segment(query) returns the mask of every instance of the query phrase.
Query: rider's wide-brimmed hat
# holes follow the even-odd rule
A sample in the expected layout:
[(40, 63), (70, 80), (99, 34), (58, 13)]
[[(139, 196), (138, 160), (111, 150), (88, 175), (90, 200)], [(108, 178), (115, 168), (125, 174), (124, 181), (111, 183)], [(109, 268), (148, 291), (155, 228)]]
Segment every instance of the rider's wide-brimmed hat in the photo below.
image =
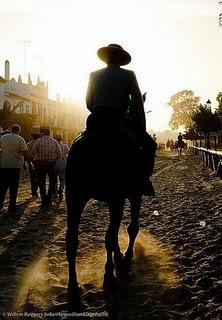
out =
[(131, 59), (131, 57), (129, 53), (123, 49), (120, 45), (116, 44), (109, 44), (108, 46), (100, 48), (97, 52), (98, 57), (104, 62), (107, 63), (111, 60), (112, 62), (112, 59), (120, 65), (126, 65), (130, 63)]

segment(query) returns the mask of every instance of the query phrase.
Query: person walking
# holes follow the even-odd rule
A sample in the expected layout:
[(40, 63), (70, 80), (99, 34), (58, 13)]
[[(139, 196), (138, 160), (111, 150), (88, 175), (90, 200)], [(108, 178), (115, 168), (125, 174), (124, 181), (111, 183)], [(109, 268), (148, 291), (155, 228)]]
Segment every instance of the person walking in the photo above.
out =
[(9, 199), (8, 212), (15, 212), (17, 209), (16, 204), (19, 184), (20, 176), (20, 170), (22, 166), (23, 155), (25, 160), (27, 159), (27, 151), (28, 149), (25, 140), (20, 136), (21, 128), (20, 126), (15, 124), (11, 128), (10, 133), (5, 134), (0, 137), (0, 150), (1, 154), (0, 163), (0, 211), (3, 207), (4, 203), (6, 194), (9, 189)]
[(153, 134), (153, 137), (152, 137), (155, 142), (157, 142), (157, 139), (156, 134)]
[[(65, 170), (67, 157), (69, 150), (69, 149), (68, 145), (63, 143), (62, 141), (62, 137), (61, 135), (57, 135), (56, 134), (55, 139), (58, 143), (61, 150), (61, 158), (57, 160), (55, 167), (56, 175), (56, 188), (55, 190), (56, 198), (58, 194), (59, 200), (61, 200), (63, 199), (63, 194), (65, 186)], [(58, 186), (58, 177), (59, 179), (59, 189)]]
[(28, 151), (28, 164), (30, 176), (31, 189), (31, 193), (33, 198), (37, 198), (38, 196), (38, 184), (36, 171), (32, 162), (32, 153), (33, 147), (38, 138), (42, 135), (41, 134), (39, 131), (33, 131), (31, 134), (32, 140), (27, 143)]
[[(46, 208), (51, 205), (52, 201), (52, 197), (54, 193), (56, 181), (55, 168), (55, 164), (57, 160), (61, 158), (61, 151), (58, 142), (54, 139), (50, 137), (50, 132), (49, 127), (43, 126), (39, 128), (42, 135), (42, 137), (38, 138), (33, 147), (32, 154), (32, 158), (36, 172), (40, 191), (41, 199), (41, 203), (40, 208)], [(49, 183), (48, 191), (46, 193), (46, 179), (48, 175)]]

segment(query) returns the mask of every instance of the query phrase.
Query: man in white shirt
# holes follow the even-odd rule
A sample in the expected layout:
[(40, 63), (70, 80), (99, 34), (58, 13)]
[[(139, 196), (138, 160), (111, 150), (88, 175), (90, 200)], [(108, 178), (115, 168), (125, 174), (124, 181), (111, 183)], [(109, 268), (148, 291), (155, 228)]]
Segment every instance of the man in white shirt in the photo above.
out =
[(1, 154), (0, 171), (0, 211), (3, 207), (4, 203), (6, 194), (9, 189), (9, 202), (8, 211), (12, 212), (16, 211), (16, 203), (18, 191), (19, 182), (20, 178), (20, 171), (22, 163), (22, 156), (27, 157), (27, 146), (25, 140), (20, 136), (21, 128), (19, 125), (13, 125), (11, 128), (11, 132), (0, 137), (0, 150)]

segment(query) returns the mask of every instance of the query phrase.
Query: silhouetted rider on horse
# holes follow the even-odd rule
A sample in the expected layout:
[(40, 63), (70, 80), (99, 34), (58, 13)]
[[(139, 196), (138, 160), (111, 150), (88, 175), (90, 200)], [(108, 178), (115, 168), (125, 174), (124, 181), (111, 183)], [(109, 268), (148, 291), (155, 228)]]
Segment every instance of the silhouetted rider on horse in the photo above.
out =
[[(106, 259), (103, 286), (107, 288), (116, 287), (116, 277), (114, 273), (114, 261), (124, 275), (128, 273), (131, 265), (135, 240), (139, 231), (139, 216), (143, 194), (155, 195), (149, 178), (153, 169), (156, 144), (152, 138), (146, 133), (143, 101), (135, 75), (132, 71), (121, 69), (119, 66), (129, 64), (131, 56), (118, 45), (112, 44), (98, 50), (98, 57), (108, 64), (106, 68), (93, 72), (90, 76), (86, 98), (87, 107), (91, 112), (87, 120), (87, 129), (73, 142), (68, 155), (66, 167), (66, 193), (67, 215), (66, 252), (69, 272), (67, 293), (69, 309), (76, 311), (81, 309), (80, 291), (77, 277), (76, 260), (79, 242), (78, 237), (79, 225), (81, 216), (88, 201), (93, 198), (107, 203), (109, 210), (109, 224), (105, 237)], [(130, 222), (127, 229), (129, 237), (128, 246), (123, 256), (118, 239), (118, 235), (126, 199), (130, 202)]]
[(87, 120), (87, 128), (85, 134), (93, 134), (97, 133), (112, 137), (125, 136), (125, 138), (131, 141), (133, 146), (138, 147), (138, 152), (139, 162), (135, 162), (138, 171), (142, 177), (140, 187), (143, 194), (148, 195), (155, 195), (153, 187), (149, 178), (153, 170), (156, 147), (156, 143), (153, 140), (146, 132), (146, 125), (143, 100), (137, 81), (136, 77), (133, 71), (120, 68), (120, 66), (127, 65), (131, 60), (131, 56), (120, 45), (114, 44), (110, 44), (106, 47), (100, 48), (97, 53), (99, 58), (107, 64), (107, 67), (96, 71), (90, 74), (86, 97), (86, 101), (87, 107), (91, 113)]
[(180, 132), (177, 138), (176, 147), (178, 151), (179, 156), (180, 155), (182, 154), (182, 150), (186, 145), (184, 141), (183, 142), (183, 137), (181, 133)]

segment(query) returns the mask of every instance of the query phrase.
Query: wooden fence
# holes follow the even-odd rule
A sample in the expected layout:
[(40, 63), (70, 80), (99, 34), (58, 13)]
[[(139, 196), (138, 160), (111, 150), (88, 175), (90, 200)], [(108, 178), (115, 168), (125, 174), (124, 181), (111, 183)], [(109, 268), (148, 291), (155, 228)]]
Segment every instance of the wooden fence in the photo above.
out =
[(190, 147), (195, 155), (199, 156), (199, 158), (203, 161), (204, 165), (210, 167), (216, 175), (220, 177), (221, 180), (222, 178), (222, 152), (220, 151), (216, 151), (200, 147), (190, 146)]

